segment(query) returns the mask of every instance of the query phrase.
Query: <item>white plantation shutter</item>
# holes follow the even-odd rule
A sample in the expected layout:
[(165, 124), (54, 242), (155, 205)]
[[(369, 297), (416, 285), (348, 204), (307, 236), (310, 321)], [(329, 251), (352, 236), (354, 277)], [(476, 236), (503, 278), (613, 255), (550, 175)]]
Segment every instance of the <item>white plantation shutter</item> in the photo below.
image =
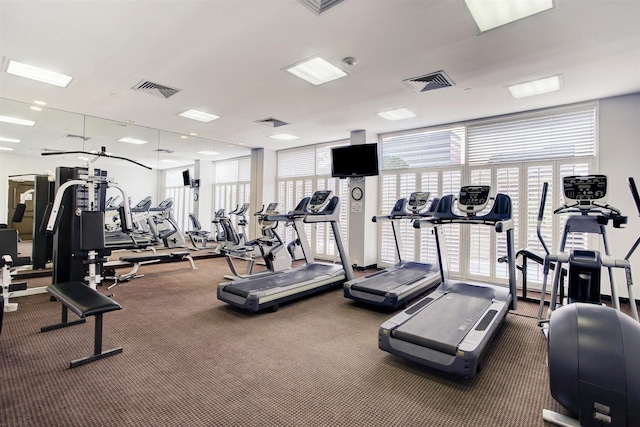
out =
[[(552, 214), (553, 208), (560, 205), (558, 190), (561, 185), (561, 177), (571, 174), (588, 174), (593, 168), (596, 150), (596, 103), (585, 103), (576, 105), (471, 122), (463, 125), (405, 131), (379, 136), (384, 174), (381, 183), (382, 203), (390, 204), (403, 195), (393, 191), (400, 185), (392, 176), (398, 180), (411, 169), (421, 181), (418, 189), (435, 193), (428, 188), (437, 175), (438, 195), (457, 194), (462, 184), (492, 184), (492, 195), (502, 191), (511, 197), (513, 211), (515, 251), (525, 246), (542, 251), (535, 233), (537, 210), (542, 182), (548, 181), (551, 189), (546, 209), (543, 235), (552, 251), (556, 253), (560, 230), (560, 219)], [(457, 225), (447, 225), (442, 228), (446, 237), (451, 273), (460, 275), (469, 274), (491, 281), (507, 281), (506, 264), (497, 263), (498, 257), (506, 255), (506, 235), (496, 235), (487, 227), (461, 227)], [(432, 255), (428, 230), (422, 229), (417, 243), (420, 261), (428, 261)], [(585, 247), (589, 241), (586, 235), (574, 235), (567, 242), (567, 249)], [(382, 241), (383, 249), (380, 254), (380, 261), (392, 255), (392, 239), (385, 249), (384, 244), (389, 238), (385, 236)], [(536, 282), (538, 278), (533, 268), (529, 269), (530, 281)], [(463, 182), (462, 176), (469, 178)]]
[[(222, 161), (214, 162), (214, 171), (215, 183), (213, 187), (213, 210), (224, 209), (227, 215), (238, 206), (250, 201), (251, 157), (243, 157), (241, 158), (231, 159)], [(250, 207), (250, 211), (245, 214), (247, 218), (256, 211), (255, 207)], [(231, 219), (236, 228), (238, 219), (234, 214)], [(245, 229), (248, 236), (250, 233), (248, 224)], [(242, 230), (237, 230), (239, 234)]]
[[(560, 179), (558, 183), (558, 187), (560, 190), (560, 205), (564, 205), (566, 201), (562, 192), (562, 180), (565, 176), (576, 175), (585, 175), (589, 174), (589, 163), (581, 163), (563, 164), (559, 165)], [(565, 246), (565, 251), (580, 249), (586, 249), (589, 244), (589, 233), (569, 233)], [(564, 226), (564, 219), (567, 215), (563, 215), (560, 231), (561, 232)]]
[[(461, 228), (460, 224), (449, 224), (443, 226), (443, 233), (445, 236), (447, 247), (447, 251), (449, 263), (449, 271), (452, 273), (460, 273), (461, 251)], [(461, 170), (444, 170), (441, 175), (441, 195), (458, 194), (462, 181), (462, 174)]]
[[(547, 195), (543, 215), (543, 221), (541, 225), (541, 233), (548, 248), (551, 252), (554, 252), (553, 239), (553, 206), (554, 196), (553, 173), (554, 169), (553, 165), (535, 165), (527, 168), (527, 177), (526, 198), (527, 202), (526, 231), (526, 241), (524, 246), (533, 252), (545, 256), (545, 251), (537, 235), (537, 216), (538, 216), (543, 184), (548, 183)], [(538, 266), (532, 262), (528, 262), (527, 279), (529, 283), (542, 283), (542, 266)]]
[[(280, 210), (284, 212), (291, 211), (302, 198), (311, 196), (315, 190), (332, 189), (332, 195), (340, 197), (340, 226), (343, 242), (347, 247), (348, 207), (348, 181), (330, 177), (331, 171), (331, 148), (347, 145), (349, 141), (339, 141), (327, 144), (321, 144), (286, 150), (277, 151), (277, 187)], [(318, 223), (303, 225), (307, 237), (310, 241), (310, 246), (314, 252), (314, 256), (332, 259), (336, 258), (338, 254), (330, 224)], [(289, 242), (297, 237), (291, 228), (278, 224), (278, 231), (285, 241)]]
[[(484, 225), (472, 225), (468, 227), (469, 233), (469, 271), (470, 275), (489, 277), (491, 273), (492, 260), (495, 258), (494, 253), (494, 232), (488, 227)], [(477, 169), (470, 172), (470, 185), (487, 185), (491, 186), (492, 182), (491, 177), (491, 169)], [(485, 215), (491, 208), (491, 202), (487, 207), (477, 215)], [(492, 187), (492, 196), (495, 195), (495, 189)]]
[[(520, 211), (520, 167), (513, 167), (502, 167), (497, 169), (496, 174), (496, 193), (500, 193), (508, 195), (511, 199), (512, 211), (512, 219), (514, 227), (514, 256), (520, 245), (517, 231), (521, 222), (519, 221)], [(506, 233), (498, 233), (496, 237), (497, 246), (496, 247), (496, 255), (492, 261), (495, 268), (496, 277), (504, 279), (508, 279), (508, 274), (507, 263), (497, 263), (498, 258), (507, 256), (507, 244)]]
[[(411, 221), (404, 219), (396, 222), (397, 229), (401, 237), (400, 240), (400, 250), (403, 259), (407, 261), (415, 261), (416, 257), (416, 233)], [(409, 199), (411, 193), (417, 190), (416, 187), (416, 173), (400, 174), (400, 179), (399, 192), (400, 196)]]
[[(427, 263), (437, 264), (438, 260), (435, 239), (433, 235), (433, 229), (429, 227), (424, 227), (420, 229), (419, 238), (419, 261)], [(421, 173), (421, 183), (420, 187), (421, 191), (428, 191), (430, 194), (430, 199), (429, 204), (435, 197), (440, 197), (439, 190), (439, 176), (438, 172), (434, 171), (432, 172), (425, 172)]]
[[(190, 230), (190, 225), (189, 214), (193, 212), (193, 197), (192, 188), (184, 186), (182, 173), (183, 169), (170, 169), (165, 172), (165, 198), (172, 198), (173, 202), (172, 213), (176, 222), (183, 232)], [(189, 171), (192, 177), (194, 173), (194, 168), (189, 166)]]

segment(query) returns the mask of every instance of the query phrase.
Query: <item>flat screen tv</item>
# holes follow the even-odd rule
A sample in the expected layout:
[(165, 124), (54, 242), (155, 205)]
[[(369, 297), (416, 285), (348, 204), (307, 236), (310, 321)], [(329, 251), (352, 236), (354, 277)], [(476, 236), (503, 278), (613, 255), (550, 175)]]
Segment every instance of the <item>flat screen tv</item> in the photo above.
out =
[(182, 172), (183, 178), (183, 185), (186, 186), (191, 186), (191, 184), (190, 173), (188, 169)]
[(368, 144), (351, 145), (340, 147), (332, 148), (332, 177), (344, 178), (353, 177), (374, 176), (379, 174), (378, 161), (377, 143), (370, 143)]

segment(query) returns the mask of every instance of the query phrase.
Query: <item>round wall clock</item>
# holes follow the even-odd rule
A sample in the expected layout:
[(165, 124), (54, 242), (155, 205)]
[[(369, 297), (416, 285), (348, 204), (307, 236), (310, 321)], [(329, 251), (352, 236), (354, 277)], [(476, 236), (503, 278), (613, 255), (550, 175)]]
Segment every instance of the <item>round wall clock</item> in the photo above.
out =
[(351, 192), (352, 199), (358, 201), (362, 199), (363, 195), (363, 190), (359, 187), (354, 187)]

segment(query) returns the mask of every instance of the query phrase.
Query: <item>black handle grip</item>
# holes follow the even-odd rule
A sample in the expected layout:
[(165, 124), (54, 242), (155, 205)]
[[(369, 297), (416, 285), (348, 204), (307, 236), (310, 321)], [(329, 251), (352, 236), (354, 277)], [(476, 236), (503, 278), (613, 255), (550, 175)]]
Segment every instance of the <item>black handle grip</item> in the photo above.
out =
[(540, 221), (543, 219), (545, 204), (546, 204), (546, 200), (548, 188), (548, 182), (544, 182), (543, 185), (538, 215), (537, 219)]
[(635, 183), (634, 178), (630, 177), (628, 179), (631, 192), (637, 209), (640, 216), (640, 196), (638, 193), (638, 191)]

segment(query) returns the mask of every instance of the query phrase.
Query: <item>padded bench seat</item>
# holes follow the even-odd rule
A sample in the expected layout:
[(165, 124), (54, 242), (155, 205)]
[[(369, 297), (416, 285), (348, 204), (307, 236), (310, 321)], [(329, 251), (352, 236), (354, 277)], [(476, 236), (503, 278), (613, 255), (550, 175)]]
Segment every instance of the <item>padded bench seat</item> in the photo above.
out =
[[(62, 304), (62, 319), (60, 323), (40, 328), (42, 333), (86, 322), (86, 317), (95, 316), (94, 352), (93, 355), (80, 359), (75, 360), (70, 362), (70, 368), (72, 368), (119, 353), (123, 351), (122, 347), (115, 348), (107, 351), (102, 351), (102, 332), (103, 314), (108, 312), (122, 309), (121, 305), (112, 299), (104, 295), (82, 282), (66, 282), (48, 286), (46, 290)], [(70, 310), (81, 318), (71, 322), (68, 321), (68, 310)]]

